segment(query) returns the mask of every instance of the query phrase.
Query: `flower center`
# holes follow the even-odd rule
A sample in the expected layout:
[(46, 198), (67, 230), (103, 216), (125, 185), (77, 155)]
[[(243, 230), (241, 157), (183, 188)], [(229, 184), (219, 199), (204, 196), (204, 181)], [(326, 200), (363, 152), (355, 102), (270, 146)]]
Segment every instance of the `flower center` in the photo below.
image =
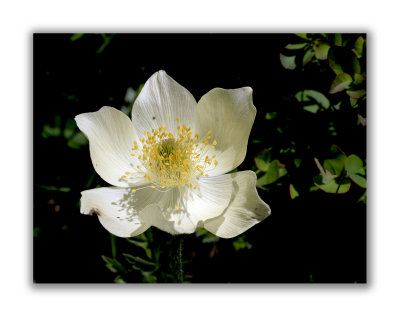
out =
[[(180, 187), (188, 184), (192, 188), (197, 189), (197, 178), (201, 176), (208, 176), (207, 172), (215, 168), (218, 163), (214, 155), (210, 157), (206, 155), (209, 150), (215, 147), (217, 143), (215, 139), (210, 145), (211, 131), (200, 141), (199, 135), (192, 136), (192, 130), (184, 124), (178, 126), (175, 134), (167, 131), (167, 127), (163, 124), (159, 129), (152, 129), (152, 132), (144, 131), (145, 138), (140, 140), (142, 144), (141, 155), (137, 156), (142, 166), (137, 166), (138, 172), (143, 171), (141, 176), (153, 183), (153, 188), (165, 188)], [(136, 141), (134, 144), (132, 156), (137, 155), (139, 147)]]

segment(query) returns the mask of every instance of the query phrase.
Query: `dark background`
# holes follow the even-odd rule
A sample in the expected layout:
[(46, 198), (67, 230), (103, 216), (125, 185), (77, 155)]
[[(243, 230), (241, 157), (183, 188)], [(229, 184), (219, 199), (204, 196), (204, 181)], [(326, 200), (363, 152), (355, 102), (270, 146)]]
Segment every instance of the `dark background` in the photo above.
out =
[[(63, 136), (43, 138), (43, 125), (54, 124), (56, 114), (61, 117), (61, 126), (80, 113), (96, 111), (106, 105), (118, 108), (125, 104), (124, 97), (128, 86), (136, 89), (155, 72), (162, 69), (193, 94), (197, 100), (214, 87), (231, 88), (252, 86), (257, 115), (251, 134), (246, 158), (237, 170), (253, 169), (255, 155), (264, 149), (271, 148), (276, 158), (285, 164), (290, 173), (267, 190), (258, 189), (259, 195), (272, 208), (272, 216), (245, 232), (246, 240), (252, 244), (252, 248), (235, 251), (230, 239), (205, 244), (195, 235), (186, 236), (184, 248), (185, 270), (192, 276), (190, 282), (335, 283), (366, 283), (366, 204), (356, 202), (364, 190), (353, 185), (348, 194), (337, 195), (308, 191), (318, 170), (313, 157), (324, 157), (332, 144), (338, 144), (344, 152), (366, 157), (366, 130), (350, 122), (353, 109), (344, 107), (340, 112), (330, 112), (317, 117), (296, 108), (292, 96), (301, 89), (315, 89), (327, 94), (333, 75), (311, 67), (306, 71), (288, 71), (281, 66), (279, 55), (287, 44), (297, 40), (292, 34), (116, 34), (105, 49), (98, 53), (104, 41), (99, 34), (87, 34), (75, 41), (70, 40), (72, 34), (35, 34), (33, 51), (34, 115), (34, 218), (33, 280), (38, 283), (68, 282), (75, 283), (113, 282), (115, 275), (106, 268), (101, 255), (111, 255), (110, 235), (95, 218), (79, 214), (80, 192), (96, 185), (108, 186), (93, 170), (87, 145), (77, 149), (67, 146), (67, 141)], [(296, 145), (296, 154), (303, 158), (302, 168), (293, 168), (293, 155), (278, 151), (293, 141)], [(292, 201), (288, 188), (293, 183), (301, 195)], [(336, 122), (337, 135), (332, 136), (326, 127), (331, 120)], [(124, 239), (117, 238), (117, 250), (124, 250), (130, 246)], [(156, 240), (168, 239), (169, 235), (152, 228)], [(279, 120), (265, 121), (266, 112), (277, 112)], [(278, 126), (284, 133), (275, 133)]]

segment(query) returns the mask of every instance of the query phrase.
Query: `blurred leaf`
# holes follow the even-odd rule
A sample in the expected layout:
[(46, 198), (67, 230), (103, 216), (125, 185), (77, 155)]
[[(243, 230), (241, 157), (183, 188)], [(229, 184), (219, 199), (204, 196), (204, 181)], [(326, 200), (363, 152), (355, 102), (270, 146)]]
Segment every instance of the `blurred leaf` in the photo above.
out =
[(252, 244), (247, 241), (246, 240), (244, 235), (241, 235), (239, 238), (233, 241), (233, 246), (236, 252), (242, 249), (250, 249), (252, 248)]
[(270, 120), (274, 119), (275, 117), (276, 119), (277, 113), (278, 112), (267, 112), (265, 118), (265, 119)]
[(88, 140), (87, 139), (83, 133), (79, 131), (79, 132), (76, 133), (67, 143), (68, 146), (75, 149), (79, 149), (80, 147), (85, 146), (88, 144)]
[(282, 66), (286, 69), (293, 70), (297, 67), (296, 66), (295, 60), (296, 56), (286, 56), (282, 54), (280, 54), (280, 59)]
[(295, 198), (299, 197), (299, 193), (297, 191), (294, 187), (293, 184), (290, 184), (289, 186), (289, 190), (291, 199), (295, 199)]
[(340, 34), (334, 34), (334, 39), (333, 41), (336, 46), (341, 46), (342, 44), (342, 35)]
[(302, 160), (301, 158), (295, 158), (294, 161), (295, 166), (298, 168), (300, 167)]
[(364, 85), (365, 81), (366, 81), (366, 77), (363, 75), (359, 73), (355, 73), (354, 76), (354, 80), (353, 84), (357, 86), (361, 86)]
[(280, 178), (284, 176), (288, 173), (286, 168), (285, 168), (281, 166), (279, 166), (278, 171), (279, 178)]
[(364, 128), (366, 125), (366, 118), (363, 117), (359, 114), (357, 114), (358, 121)]
[(98, 54), (102, 53), (104, 50), (109, 44), (111, 40), (115, 35), (115, 34), (108, 35), (104, 34), (100, 34), (102, 37), (104, 41), (103, 43), (96, 52)]
[(328, 52), (330, 48), (329, 44), (324, 43), (320, 43), (315, 49), (315, 55), (317, 59), (322, 60), (326, 60), (328, 57)]
[(354, 99), (358, 99), (362, 97), (366, 94), (366, 91), (363, 89), (355, 91), (348, 90), (346, 91), (347, 95), (348, 95), (352, 98)]
[(139, 257), (134, 256), (129, 254), (123, 253), (123, 255), (127, 261), (131, 264), (136, 264), (138, 263), (147, 265), (152, 266), (158, 266), (155, 263), (148, 261)]
[(363, 54), (363, 49), (365, 40), (364, 39), (361, 35), (360, 38), (359, 36), (355, 42), (353, 50), (358, 58), (361, 58)]
[(357, 156), (353, 154), (349, 156), (345, 162), (345, 168), (350, 178), (358, 185), (363, 188), (366, 188), (366, 177), (365, 179), (366, 172), (361, 159)]
[(345, 73), (339, 73), (333, 81), (331, 85), (329, 93), (334, 94), (342, 91), (348, 88), (352, 82), (352, 78), (349, 74)]
[(289, 50), (298, 50), (302, 49), (307, 45), (309, 44), (307, 43), (299, 43), (297, 44), (288, 44), (285, 48)]
[(303, 106), (303, 109), (310, 112), (316, 113), (320, 105), (323, 109), (328, 109), (330, 105), (330, 102), (328, 98), (327, 98), (321, 93), (317, 91), (313, 90), (304, 90), (296, 93), (295, 97), (299, 102), (303, 103), (312, 102), (316, 102), (317, 104), (316, 106), (315, 104), (307, 105)]
[(319, 108), (319, 106), (317, 105), (310, 105), (308, 106), (304, 106), (303, 108), (304, 110), (315, 114), (316, 113), (318, 112)]
[(53, 191), (66, 192), (70, 192), (71, 190), (71, 188), (69, 187), (61, 187), (51, 186), (47, 186), (43, 185), (35, 184), (35, 186), (46, 190)]
[(196, 232), (196, 237), (203, 237), (202, 239), (202, 243), (210, 243), (219, 241), (219, 237), (217, 236), (216, 236), (207, 230), (203, 228), (198, 228)]
[(116, 273), (119, 271), (123, 273), (127, 274), (127, 271), (121, 263), (117, 260), (103, 255), (102, 257), (105, 262), (106, 262), (106, 266), (111, 272)]
[(61, 135), (61, 129), (58, 127), (51, 127), (50, 125), (46, 124), (43, 127), (43, 129), (42, 136), (46, 138), (46, 137), (50, 136), (53, 137), (57, 137)]
[(328, 54), (328, 58), (329, 64), (331, 68), (337, 75), (341, 73), (347, 73), (353, 75), (356, 73), (360, 73), (361, 69), (360, 64), (354, 52), (347, 48), (339, 46), (332, 46)]
[(76, 124), (75, 120), (71, 118), (68, 118), (64, 129), (63, 134), (66, 139), (68, 139), (73, 135), (76, 128), (77, 127)]
[(301, 38), (306, 40), (310, 40), (311, 39), (307, 37), (307, 33), (295, 33), (295, 35)]
[(39, 227), (35, 227), (33, 230), (33, 234), (34, 238), (37, 238), (38, 237), (41, 230), (41, 228)]
[(70, 41), (75, 41), (79, 39), (84, 36), (84, 33), (77, 33), (73, 34), (70, 38)]
[(310, 48), (310, 49), (307, 50), (303, 58), (303, 62), (302, 60), (303, 66), (304, 66), (311, 61), (313, 57), (315, 54), (314, 50)]

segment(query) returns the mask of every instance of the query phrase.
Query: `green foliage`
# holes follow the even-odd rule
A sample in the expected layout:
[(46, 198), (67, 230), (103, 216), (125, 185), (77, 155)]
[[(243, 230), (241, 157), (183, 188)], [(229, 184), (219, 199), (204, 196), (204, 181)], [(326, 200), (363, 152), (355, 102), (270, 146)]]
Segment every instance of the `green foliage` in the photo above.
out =
[(353, 154), (352, 153), (345, 161), (344, 165), (349, 177), (358, 185), (363, 188), (366, 188), (366, 169), (361, 159), (357, 156)]
[(326, 96), (319, 92), (314, 90), (304, 90), (297, 93), (296, 93), (295, 97), (297, 100), (302, 106), (304, 110), (314, 113), (316, 113), (321, 109), (328, 109), (330, 106), (330, 102), (328, 98)]
[[(323, 135), (322, 126), (323, 115), (334, 112), (338, 114), (324, 124), (333, 141), (343, 133), (343, 122), (350, 122), (345, 116), (352, 116), (351, 122), (356, 126), (366, 127), (365, 110), (366, 94), (366, 78), (365, 63), (366, 41), (365, 35), (343, 34), (296, 34), (292, 42), (288, 43), (281, 54), (280, 59), (282, 65), (285, 69), (302, 73), (309, 68), (317, 73), (326, 74), (328, 79), (323, 89), (310, 87), (298, 91), (293, 94), (294, 100), (304, 112), (308, 112), (313, 114), (314, 121), (310, 120), (308, 124), (314, 127), (314, 135)], [(320, 173), (302, 180), (302, 183), (312, 181), (307, 190), (309, 195), (319, 191), (329, 194), (346, 194), (358, 187), (366, 188), (366, 167), (360, 157), (354, 154), (348, 156), (337, 145), (333, 145), (329, 150), (314, 158), (314, 166)], [(257, 184), (260, 189), (269, 190), (287, 183), (290, 198), (295, 199), (299, 197), (299, 191), (293, 186), (300, 182), (293, 178), (302, 168), (311, 163), (309, 158), (299, 155), (293, 156), (287, 154), (304, 153), (308, 152), (295, 147), (296, 141), (289, 141), (294, 146), (281, 145), (279, 150), (273, 147), (265, 149), (254, 158), (255, 168), (258, 178)], [(286, 140), (293, 136), (290, 127), (281, 124), (276, 127), (278, 134), (274, 137), (283, 136)], [(279, 112), (272, 112), (268, 111), (265, 118), (272, 123), (279, 122)], [(287, 178), (281, 180), (279, 168), (284, 168)], [(356, 201), (365, 202), (365, 193)], [(277, 157), (276, 152), (284, 156)], [(337, 121), (340, 115), (343, 120)], [(358, 186), (351, 186), (352, 182)]]
[(84, 146), (88, 145), (88, 141), (84, 134), (78, 130), (75, 120), (71, 118), (67, 118), (64, 124), (62, 124), (61, 115), (54, 115), (54, 125), (46, 124), (43, 127), (42, 133), (42, 137), (46, 139), (51, 138), (55, 138), (63, 136), (63, 137), (67, 142), (68, 147), (75, 149), (79, 149)]
[(289, 187), (289, 191), (291, 199), (294, 199), (300, 196), (298, 192), (293, 185), (294, 184), (290, 184)]
[(286, 56), (282, 54), (280, 54), (280, 58), (282, 66), (286, 69), (291, 70), (292, 70), (296, 68), (296, 64), (295, 62), (296, 56)]
[(236, 252), (237, 251), (244, 249), (250, 249), (252, 248), (252, 244), (250, 242), (246, 241), (246, 239), (245, 235), (241, 235), (239, 238), (233, 241), (233, 246)]
[(268, 151), (264, 151), (254, 158), (255, 163), (257, 168), (256, 172), (258, 176), (257, 185), (262, 188), (275, 182), (280, 178), (286, 175), (287, 171), (284, 165), (277, 160), (272, 160), (271, 155)]

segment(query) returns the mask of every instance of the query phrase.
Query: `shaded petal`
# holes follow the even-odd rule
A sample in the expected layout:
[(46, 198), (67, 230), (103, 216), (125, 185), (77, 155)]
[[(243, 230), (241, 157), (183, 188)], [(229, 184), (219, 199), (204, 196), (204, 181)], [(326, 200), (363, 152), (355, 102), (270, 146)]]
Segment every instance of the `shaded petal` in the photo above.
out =
[(158, 225), (153, 224), (163, 230), (174, 234), (183, 233), (193, 233), (200, 223), (212, 218), (219, 216), (225, 209), (229, 203), (232, 193), (232, 179), (230, 175), (222, 175), (217, 177), (208, 177), (200, 178), (195, 189), (191, 189), (187, 186), (180, 188), (173, 188), (165, 192), (160, 192), (153, 198), (161, 210), (165, 220)]
[[(159, 71), (151, 76), (147, 81), (136, 100), (133, 106), (132, 113), (132, 120), (140, 138), (145, 137), (144, 132), (146, 131), (151, 132), (152, 129), (158, 129), (163, 123), (167, 128), (168, 132), (177, 133), (176, 126), (184, 124), (193, 129), (195, 108), (197, 104), (196, 101), (190, 92), (175, 81), (163, 71)], [(179, 116), (179, 123), (175, 120)]]
[(117, 236), (122, 237), (128, 237), (138, 235), (142, 233), (150, 227), (150, 223), (148, 223), (140, 217), (141, 212), (145, 212), (154, 209), (158, 209), (158, 207), (153, 205), (146, 205), (146, 201), (137, 200), (129, 188), (105, 187), (84, 191), (82, 192), (81, 205), (81, 214), (97, 214), (101, 223), (108, 231)]
[(116, 186), (124, 187), (148, 183), (143, 177), (129, 177), (129, 180), (121, 177), (127, 172), (135, 172), (136, 166), (141, 164), (136, 157), (131, 156), (133, 144), (137, 137), (135, 130), (131, 121), (123, 112), (111, 107), (102, 107), (99, 111), (90, 113), (81, 114), (75, 117), (79, 129), (86, 135), (89, 140), (89, 146), (91, 159), (96, 172), (107, 182)]
[(216, 140), (217, 144), (214, 149), (210, 149), (209, 153), (215, 155), (219, 165), (207, 174), (212, 175), (220, 175), (235, 169), (244, 159), (246, 154), (248, 139), (254, 120), (256, 113), (256, 109), (253, 104), (252, 97), (252, 90), (249, 86), (242, 88), (225, 90), (227, 89), (216, 88), (204, 95), (200, 100), (197, 107), (195, 117), (195, 131), (202, 137), (206, 136), (208, 131), (211, 130), (211, 141)]
[(259, 198), (256, 188), (256, 184), (257, 178), (255, 173), (251, 171), (245, 171), (232, 174), (234, 191), (232, 201), (222, 215), (216, 218), (206, 221), (204, 225), (204, 228), (216, 235), (223, 238), (232, 238), (242, 233), (263, 220), (270, 215), (271, 211), (269, 206)]

